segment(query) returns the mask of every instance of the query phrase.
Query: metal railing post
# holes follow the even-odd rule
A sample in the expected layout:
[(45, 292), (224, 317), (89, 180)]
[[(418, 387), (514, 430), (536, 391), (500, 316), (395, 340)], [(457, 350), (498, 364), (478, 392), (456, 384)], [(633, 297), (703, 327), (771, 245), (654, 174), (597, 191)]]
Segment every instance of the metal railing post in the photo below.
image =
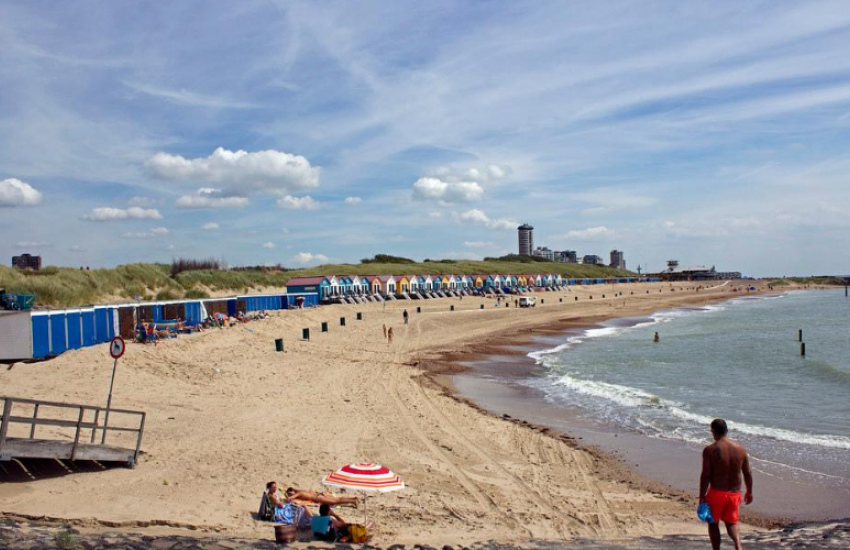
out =
[(142, 412), (141, 415), (141, 419), (137, 438), (137, 442), (134, 454), (134, 466), (137, 462), (137, 458), (140, 451), (144, 429), (146, 417), (146, 413)]

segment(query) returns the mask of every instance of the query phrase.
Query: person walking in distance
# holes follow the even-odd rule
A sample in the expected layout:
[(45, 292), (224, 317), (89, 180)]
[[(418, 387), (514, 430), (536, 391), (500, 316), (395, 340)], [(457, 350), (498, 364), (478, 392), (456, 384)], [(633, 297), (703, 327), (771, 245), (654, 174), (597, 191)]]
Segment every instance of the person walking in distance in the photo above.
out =
[(391, 344), (392, 344), (393, 338), (393, 328), (391, 327), (389, 327), (387, 331), (387, 337), (388, 345)]
[(742, 445), (729, 439), (727, 423), (719, 418), (712, 421), (710, 427), (715, 442), (703, 449), (699, 492), (700, 504), (707, 503), (711, 512), (712, 521), (708, 526), (709, 536), (713, 550), (719, 550), (721, 545), (719, 522), (723, 520), (728, 534), (733, 541), (736, 550), (742, 550), (738, 525), (740, 503), (742, 499), (741, 490), (741, 477), (747, 489), (743, 499), (748, 506), (753, 500), (753, 480), (747, 452)]
[(405, 325), (407, 325), (409, 320), (409, 314), (406, 308), (403, 311), (403, 321)]
[(383, 334), (386, 341), (387, 337), (388, 333), (386, 324), (383, 324)]

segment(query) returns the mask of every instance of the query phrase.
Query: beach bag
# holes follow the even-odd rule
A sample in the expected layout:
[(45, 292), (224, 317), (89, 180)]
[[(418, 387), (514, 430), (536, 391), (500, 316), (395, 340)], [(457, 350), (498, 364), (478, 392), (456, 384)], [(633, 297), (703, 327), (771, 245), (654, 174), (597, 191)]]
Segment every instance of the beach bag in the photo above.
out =
[(349, 526), (349, 533), (352, 543), (360, 543), (367, 542), (368, 538), (367, 530), (365, 526), (357, 524), (353, 524)]
[(274, 507), (271, 505), (268, 493), (264, 492), (262, 496), (260, 505), (258, 511), (258, 519), (264, 521), (273, 521), (274, 517)]

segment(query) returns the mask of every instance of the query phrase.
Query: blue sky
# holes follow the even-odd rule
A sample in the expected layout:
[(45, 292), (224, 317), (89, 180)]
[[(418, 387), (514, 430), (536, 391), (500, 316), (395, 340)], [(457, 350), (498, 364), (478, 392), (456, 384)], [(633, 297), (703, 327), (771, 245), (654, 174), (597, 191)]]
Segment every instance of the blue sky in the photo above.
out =
[(612, 247), (625, 250), (628, 266), (660, 269), (668, 257), (758, 275), (850, 273), (850, 13), (845, 2), (621, 2), (73, 2), (2, 2), (0, 11), (0, 253), (6, 260), (22, 250), (41, 253), (48, 264), (106, 266), (136, 261), (168, 261), (177, 256), (222, 258), (233, 265), (279, 263), (293, 267), (329, 261), (350, 263), (379, 252), (422, 258), (477, 258), (516, 251), (516, 223), (535, 225), (535, 244), (605, 256)]

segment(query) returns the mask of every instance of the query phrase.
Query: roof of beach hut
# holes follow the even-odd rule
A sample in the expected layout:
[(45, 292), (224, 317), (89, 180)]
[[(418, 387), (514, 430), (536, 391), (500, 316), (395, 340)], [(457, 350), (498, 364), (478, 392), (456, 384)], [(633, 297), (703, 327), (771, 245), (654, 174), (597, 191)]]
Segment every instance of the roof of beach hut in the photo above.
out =
[(313, 285), (320, 284), (322, 281), (327, 280), (330, 282), (329, 278), (325, 276), (314, 276), (310, 277), (294, 277), (290, 279), (287, 283), (287, 285), (298, 286), (309, 285)]

